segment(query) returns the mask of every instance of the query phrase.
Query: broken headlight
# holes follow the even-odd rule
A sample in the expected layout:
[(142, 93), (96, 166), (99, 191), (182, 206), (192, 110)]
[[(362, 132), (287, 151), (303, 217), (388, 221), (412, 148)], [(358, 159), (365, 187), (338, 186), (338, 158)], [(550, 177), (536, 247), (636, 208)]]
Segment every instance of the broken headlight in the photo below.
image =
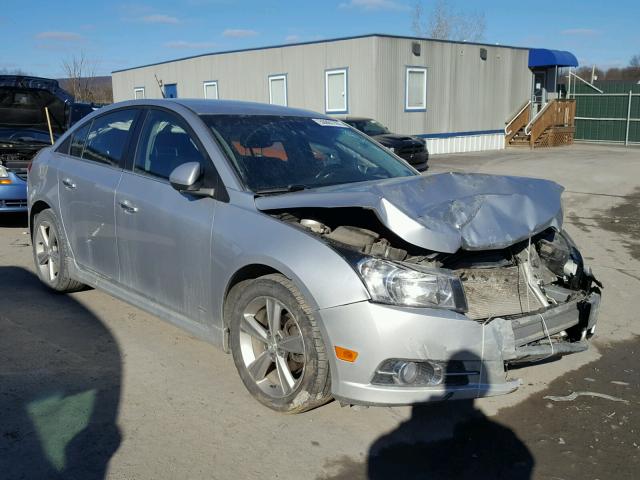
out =
[(414, 307), (444, 308), (460, 312), (467, 312), (467, 305), (462, 284), (459, 277), (446, 270), (426, 268), (417, 265), (398, 262), (392, 262), (372, 257), (364, 257), (357, 262), (356, 267), (373, 301), (382, 303)]
[(541, 239), (538, 243), (538, 252), (541, 258), (549, 269), (554, 273), (560, 277), (566, 277), (570, 278), (575, 276), (582, 270), (583, 264), (582, 256), (569, 235), (566, 231), (555, 232), (550, 239)]

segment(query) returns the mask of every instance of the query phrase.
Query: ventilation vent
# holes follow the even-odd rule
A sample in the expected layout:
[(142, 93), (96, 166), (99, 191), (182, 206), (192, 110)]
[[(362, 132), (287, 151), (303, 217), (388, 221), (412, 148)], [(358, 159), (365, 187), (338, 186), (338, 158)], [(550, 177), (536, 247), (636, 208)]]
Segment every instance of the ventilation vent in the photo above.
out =
[(413, 55), (418, 56), (422, 55), (421, 54), (421, 44), (418, 42), (413, 42), (412, 45), (412, 51)]
[(487, 59), (487, 49), (485, 48), (480, 48), (480, 58), (484, 61), (488, 60)]

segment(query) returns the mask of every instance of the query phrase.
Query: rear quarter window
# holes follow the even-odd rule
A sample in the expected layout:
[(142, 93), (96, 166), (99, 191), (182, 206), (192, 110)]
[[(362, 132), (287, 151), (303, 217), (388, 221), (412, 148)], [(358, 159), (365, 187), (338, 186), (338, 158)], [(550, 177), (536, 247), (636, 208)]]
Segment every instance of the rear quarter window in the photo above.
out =
[(67, 154), (69, 153), (72, 136), (73, 135), (69, 135), (56, 149), (56, 152), (61, 153)]
[(93, 120), (92, 124), (86, 139), (82, 156), (83, 159), (116, 166), (120, 163), (128, 143), (130, 133), (137, 111), (132, 109), (130, 110), (121, 110), (101, 116)]
[(81, 157), (84, 149), (85, 141), (91, 125), (91, 121), (84, 126), (78, 129), (71, 135), (70, 146), (68, 151), (69, 155), (77, 157)]

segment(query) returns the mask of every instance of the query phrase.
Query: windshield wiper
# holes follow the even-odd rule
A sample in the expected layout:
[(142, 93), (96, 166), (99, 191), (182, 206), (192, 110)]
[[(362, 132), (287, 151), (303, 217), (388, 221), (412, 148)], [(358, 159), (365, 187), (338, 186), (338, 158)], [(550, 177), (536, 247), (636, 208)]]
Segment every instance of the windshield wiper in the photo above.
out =
[(306, 185), (298, 184), (293, 184), (287, 186), (273, 187), (262, 189), (255, 190), (254, 193), (261, 195), (277, 194), (282, 193), (286, 193), (304, 190), (308, 188)]

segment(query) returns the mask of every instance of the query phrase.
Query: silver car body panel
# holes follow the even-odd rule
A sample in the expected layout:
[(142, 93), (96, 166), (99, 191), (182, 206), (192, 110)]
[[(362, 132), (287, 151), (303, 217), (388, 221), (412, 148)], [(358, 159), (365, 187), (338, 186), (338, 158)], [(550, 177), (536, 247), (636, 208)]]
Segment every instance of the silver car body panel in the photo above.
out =
[(114, 194), (122, 175), (122, 169), (108, 165), (87, 161), (67, 155), (56, 154), (59, 158), (57, 169), (61, 219), (66, 232), (68, 243), (76, 261), (79, 265), (109, 278), (117, 279), (119, 275), (119, 263), (117, 257), (117, 250), (114, 205)]
[(115, 217), (117, 228), (117, 251), (120, 268), (119, 283), (151, 301), (182, 314), (205, 325), (211, 317), (211, 262), (201, 260), (211, 258), (211, 234), (214, 222), (214, 216), (218, 202), (211, 198), (191, 198), (178, 192), (165, 180), (128, 171), (123, 174), (115, 196)]
[[(73, 255), (68, 264), (72, 276), (177, 325), (217, 345), (225, 346), (224, 299), (233, 278), (244, 269), (259, 265), (282, 273), (294, 282), (313, 311), (329, 351), (339, 344), (359, 351), (357, 362), (347, 363), (329, 354), (333, 395), (350, 403), (403, 404), (446, 398), (466, 398), (507, 393), (517, 388), (517, 382), (505, 380), (504, 360), (518, 357), (513, 322), (498, 317), (486, 325), (449, 310), (395, 307), (373, 303), (361, 279), (350, 264), (316, 234), (276, 218), (264, 211), (281, 208), (358, 206), (374, 210), (384, 224), (406, 240), (422, 247), (445, 252), (467, 249), (494, 248), (514, 242), (561, 223), (560, 186), (550, 182), (520, 178), (454, 174), (408, 177), (375, 183), (371, 182), (257, 198), (246, 190), (198, 113), (230, 113), (311, 116), (324, 119), (324, 115), (272, 106), (238, 102), (145, 100), (126, 102), (98, 110), (78, 124), (122, 106), (158, 106), (175, 112), (189, 124), (210, 156), (229, 197), (224, 201), (178, 193), (167, 182), (116, 168), (105, 173), (103, 166), (79, 160), (53, 150), (71, 134), (62, 135), (55, 147), (41, 150), (29, 175), (28, 208), (46, 204), (60, 218)], [(465, 386), (423, 387), (372, 386), (373, 369), (387, 358), (429, 359), (439, 361), (462, 360), (479, 374)], [(79, 196), (72, 200), (62, 181), (69, 178)], [(85, 210), (73, 214), (69, 207), (75, 202)], [(564, 312), (557, 322), (569, 324)], [(135, 212), (119, 205), (126, 201)], [(76, 253), (85, 249), (86, 260)], [(105, 264), (111, 259), (116, 269)], [(522, 320), (523, 328), (532, 325)]]
[(256, 206), (262, 210), (313, 207), (331, 208), (346, 207), (360, 207), (373, 210), (384, 225), (405, 240), (417, 246), (438, 252), (453, 253), (460, 249), (471, 250), (501, 249), (525, 239), (550, 227), (560, 228), (562, 224), (562, 208), (560, 199), (563, 188), (554, 182), (538, 179), (481, 174), (448, 173), (436, 175), (397, 178), (382, 181), (326, 187), (282, 196), (261, 197), (256, 199)]

